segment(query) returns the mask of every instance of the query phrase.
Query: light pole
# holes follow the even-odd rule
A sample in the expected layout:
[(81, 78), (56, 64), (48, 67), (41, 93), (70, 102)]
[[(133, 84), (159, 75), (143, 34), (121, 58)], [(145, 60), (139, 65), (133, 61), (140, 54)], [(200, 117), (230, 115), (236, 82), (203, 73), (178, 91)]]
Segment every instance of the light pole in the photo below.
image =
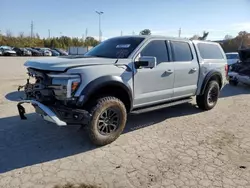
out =
[(179, 28), (178, 38), (179, 37), (180, 39), (181, 35), (181, 28)]
[(96, 11), (96, 12), (99, 16), (99, 42), (101, 42), (101, 32), (102, 34), (101, 29), (101, 15), (105, 12), (100, 11)]

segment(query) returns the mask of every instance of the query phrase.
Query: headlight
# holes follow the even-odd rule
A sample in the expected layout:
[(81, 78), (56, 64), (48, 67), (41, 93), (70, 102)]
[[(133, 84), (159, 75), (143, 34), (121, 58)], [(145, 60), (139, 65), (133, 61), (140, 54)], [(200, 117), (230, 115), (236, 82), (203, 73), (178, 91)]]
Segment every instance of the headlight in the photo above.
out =
[[(67, 98), (71, 98), (72, 96), (77, 90), (78, 89), (81, 82), (81, 78), (80, 75), (73, 75), (61, 74), (63, 75), (57, 74), (48, 74), (49, 77), (52, 78), (52, 85), (54, 86), (58, 86), (61, 88), (57, 90), (62, 90), (65, 92), (63, 92), (66, 96)], [(61, 93), (63, 91), (59, 92)]]
[(76, 91), (78, 88), (80, 84), (80, 80), (81, 81), (79, 78), (75, 78), (73, 79), (69, 79), (67, 85), (67, 98), (73, 97), (72, 96)]

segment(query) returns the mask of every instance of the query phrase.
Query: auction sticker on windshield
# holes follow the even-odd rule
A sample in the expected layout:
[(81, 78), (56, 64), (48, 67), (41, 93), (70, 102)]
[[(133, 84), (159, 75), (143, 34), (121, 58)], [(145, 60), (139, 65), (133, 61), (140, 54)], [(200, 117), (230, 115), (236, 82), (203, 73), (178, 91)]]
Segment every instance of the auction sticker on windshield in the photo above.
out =
[(129, 48), (130, 46), (130, 44), (120, 44), (115, 47), (117, 48)]

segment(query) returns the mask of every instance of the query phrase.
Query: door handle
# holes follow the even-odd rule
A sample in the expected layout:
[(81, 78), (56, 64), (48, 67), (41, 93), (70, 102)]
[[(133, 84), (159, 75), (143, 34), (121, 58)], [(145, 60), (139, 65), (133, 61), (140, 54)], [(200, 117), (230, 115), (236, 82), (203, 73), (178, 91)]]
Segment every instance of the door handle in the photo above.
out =
[(192, 68), (191, 70), (192, 72), (196, 72), (197, 70), (197, 68)]
[(168, 73), (173, 73), (173, 70), (169, 69), (164, 72)]

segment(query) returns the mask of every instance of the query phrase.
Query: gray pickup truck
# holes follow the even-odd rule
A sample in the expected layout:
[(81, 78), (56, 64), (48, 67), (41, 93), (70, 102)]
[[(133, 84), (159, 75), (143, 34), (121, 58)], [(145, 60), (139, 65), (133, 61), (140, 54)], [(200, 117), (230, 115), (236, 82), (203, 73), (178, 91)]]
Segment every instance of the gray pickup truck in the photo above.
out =
[(77, 124), (86, 125), (88, 134), (92, 142), (97, 145), (106, 145), (116, 140), (123, 131), (126, 124), (128, 113), (141, 113), (184, 103), (189, 102), (196, 96), (197, 105), (204, 110), (210, 110), (216, 105), (221, 89), (224, 84), (226, 73), (225, 67), (227, 63), (226, 55), (218, 43), (199, 41), (191, 41), (186, 39), (162, 37), (163, 36), (121, 36), (106, 40), (98, 45), (82, 56), (55, 57), (30, 60), (25, 63), (28, 71), (29, 78), (24, 86), (25, 94), (25, 98), (17, 104), (21, 119), (26, 119), (25, 110), (21, 103), (31, 103), (34, 107), (37, 113), (41, 115), (44, 119), (55, 123), (60, 126)]

